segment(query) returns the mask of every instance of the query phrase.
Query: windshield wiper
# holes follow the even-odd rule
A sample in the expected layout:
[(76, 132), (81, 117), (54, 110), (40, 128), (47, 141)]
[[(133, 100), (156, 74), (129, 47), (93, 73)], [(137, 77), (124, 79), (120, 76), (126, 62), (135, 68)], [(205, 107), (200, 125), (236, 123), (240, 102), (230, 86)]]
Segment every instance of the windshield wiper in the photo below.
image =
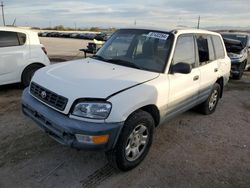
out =
[(138, 69), (142, 70), (142, 68), (133, 63), (130, 62), (125, 60), (119, 59), (108, 59), (107, 61), (111, 63), (118, 64), (118, 65), (122, 65)]
[(92, 58), (103, 61), (108, 62), (110, 60), (103, 58), (105, 57), (103, 57), (99, 55), (93, 55)]
[(107, 59), (99, 55), (93, 55), (92, 58), (103, 61), (119, 65), (121, 65), (134, 68), (142, 70), (143, 69), (135, 64), (131, 63), (131, 62), (120, 59)]

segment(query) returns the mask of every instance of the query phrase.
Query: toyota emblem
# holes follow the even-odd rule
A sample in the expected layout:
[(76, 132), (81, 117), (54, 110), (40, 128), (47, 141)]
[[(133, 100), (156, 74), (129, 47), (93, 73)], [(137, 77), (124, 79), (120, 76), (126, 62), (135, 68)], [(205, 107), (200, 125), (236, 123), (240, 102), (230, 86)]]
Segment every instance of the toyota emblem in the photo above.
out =
[(44, 99), (45, 99), (47, 95), (46, 91), (42, 91), (41, 93), (41, 97)]

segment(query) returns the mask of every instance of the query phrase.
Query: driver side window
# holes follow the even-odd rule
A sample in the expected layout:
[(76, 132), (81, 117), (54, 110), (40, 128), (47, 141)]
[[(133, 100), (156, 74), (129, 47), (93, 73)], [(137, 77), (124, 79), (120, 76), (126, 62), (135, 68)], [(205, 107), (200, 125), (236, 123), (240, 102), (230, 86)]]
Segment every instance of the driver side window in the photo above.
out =
[(195, 48), (194, 37), (191, 35), (180, 35), (177, 40), (176, 47), (172, 63), (174, 65), (178, 63), (187, 63), (191, 65), (194, 69), (196, 63), (195, 52)]

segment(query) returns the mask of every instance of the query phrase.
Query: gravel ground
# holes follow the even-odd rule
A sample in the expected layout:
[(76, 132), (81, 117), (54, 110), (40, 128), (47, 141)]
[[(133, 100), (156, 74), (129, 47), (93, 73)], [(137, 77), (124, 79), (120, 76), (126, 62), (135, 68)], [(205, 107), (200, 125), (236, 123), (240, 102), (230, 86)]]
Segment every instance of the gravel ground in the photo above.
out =
[[(153, 145), (148, 155), (141, 165), (135, 169), (125, 173), (117, 171), (108, 166), (104, 153), (100, 152), (79, 151), (62, 146), (50, 138), (45, 134), (30, 120), (21, 113), (21, 108), (20, 99), (22, 91), (19, 85), (0, 86), (0, 187), (68, 187), (172, 187), (250, 187), (250, 84), (250, 74), (248, 71), (241, 81), (230, 81), (222, 99), (219, 103), (216, 112), (209, 116), (205, 116), (193, 111), (189, 111), (168, 122), (156, 129)], [(53, 49), (46, 44), (48, 50)], [(61, 51), (53, 54), (60, 55)], [(73, 51), (68, 56), (72, 57)], [(77, 41), (80, 45), (82, 41)]]

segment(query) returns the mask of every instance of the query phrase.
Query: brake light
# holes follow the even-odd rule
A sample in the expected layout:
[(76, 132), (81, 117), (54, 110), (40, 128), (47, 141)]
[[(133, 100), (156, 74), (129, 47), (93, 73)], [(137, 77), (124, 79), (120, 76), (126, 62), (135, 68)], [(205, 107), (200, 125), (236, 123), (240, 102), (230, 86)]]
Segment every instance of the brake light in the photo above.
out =
[(47, 55), (47, 49), (46, 51), (45, 47), (42, 47), (43, 52)]

